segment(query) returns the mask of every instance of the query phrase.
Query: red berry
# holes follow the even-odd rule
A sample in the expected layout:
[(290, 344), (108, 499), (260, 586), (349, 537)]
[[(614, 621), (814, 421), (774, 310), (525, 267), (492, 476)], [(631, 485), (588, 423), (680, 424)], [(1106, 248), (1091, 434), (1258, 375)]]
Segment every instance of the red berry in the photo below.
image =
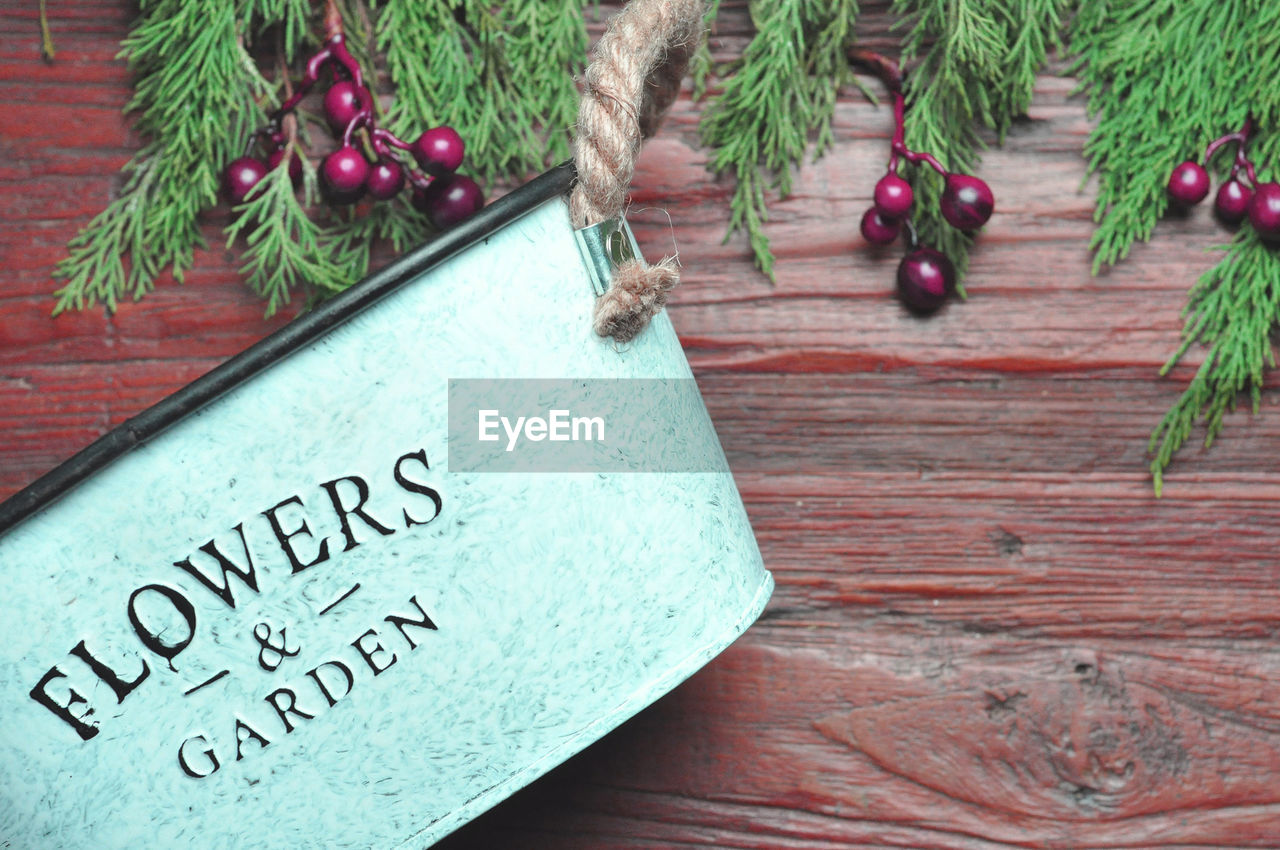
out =
[(929, 248), (919, 248), (905, 256), (898, 267), (897, 276), (897, 294), (906, 307), (913, 312), (922, 315), (933, 313), (944, 304), (955, 283), (955, 269), (950, 260), (940, 252)]
[(224, 174), (224, 191), (227, 198), (233, 205), (243, 203), (250, 193), (267, 174), (267, 165), (257, 158), (251, 157), (240, 157), (229, 164)]
[(321, 168), (321, 178), (329, 200), (342, 204), (353, 203), (363, 195), (365, 183), (370, 171), (369, 164), (355, 147), (343, 146), (324, 159)]
[(1246, 215), (1249, 203), (1253, 196), (1253, 191), (1238, 179), (1232, 178), (1223, 183), (1216, 194), (1214, 206), (1215, 213), (1221, 222), (1230, 226), (1238, 225)]
[(368, 89), (362, 86), (358, 86), (352, 81), (344, 80), (333, 84), (325, 95), (323, 106), (325, 117), (333, 133), (342, 134), (359, 113), (372, 110), (372, 96)]
[(946, 179), (946, 184), (940, 203), (940, 210), (944, 218), (953, 226), (961, 230), (970, 231), (978, 229), (988, 221), (994, 209), (994, 198), (990, 187), (982, 180), (974, 176), (962, 174), (949, 174)]
[(430, 174), (438, 176), (454, 172), (462, 163), (465, 151), (465, 145), (459, 134), (452, 127), (442, 126), (427, 130), (411, 146), (412, 153), (421, 168)]
[(874, 205), (882, 218), (891, 219), (899, 219), (910, 211), (914, 198), (913, 191), (909, 183), (898, 175), (893, 173), (888, 173), (877, 182), (874, 191)]
[(1280, 242), (1280, 183), (1270, 182), (1258, 185), (1254, 194), (1247, 207), (1247, 212), (1251, 225), (1262, 239), (1269, 242)]
[(1167, 188), (1168, 195), (1175, 204), (1185, 208), (1197, 204), (1207, 196), (1210, 186), (1210, 180), (1207, 171), (1199, 164), (1193, 161), (1186, 161), (1176, 166), (1170, 177)]
[(887, 245), (891, 243), (898, 237), (901, 225), (899, 220), (890, 218), (886, 219), (876, 205), (866, 211), (862, 217), (860, 225), (860, 232), (866, 241), (875, 245)]
[(444, 229), (465, 219), (483, 207), (484, 203), (483, 191), (475, 181), (463, 175), (450, 175), (436, 179), (425, 189), (416, 189), (413, 194), (412, 202), (415, 208), (426, 214), (434, 227)]
[[(303, 166), (300, 157), (295, 153), (289, 157), (288, 169), (290, 178), (295, 187), (299, 185), (302, 179), (303, 173)], [(267, 162), (267, 166), (269, 170), (273, 170), (278, 167), (283, 160), (285, 155), (285, 149), (281, 148), (272, 152), (269, 156)]]
[(365, 185), (370, 195), (377, 200), (388, 200), (398, 194), (404, 187), (406, 178), (403, 170), (398, 163), (384, 159), (375, 164), (370, 171), (365, 181)]

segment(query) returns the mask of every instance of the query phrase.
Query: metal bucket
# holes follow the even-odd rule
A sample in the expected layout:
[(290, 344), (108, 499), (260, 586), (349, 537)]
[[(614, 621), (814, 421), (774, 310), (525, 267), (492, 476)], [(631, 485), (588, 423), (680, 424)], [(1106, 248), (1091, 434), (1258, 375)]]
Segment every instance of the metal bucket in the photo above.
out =
[[(17, 848), (256, 847), (422, 847), (450, 832), (597, 739), (703, 666), (757, 618), (772, 588), (701, 399), (678, 388), (694, 386), (681, 347), (665, 315), (623, 350), (589, 330), (594, 291), (563, 202), (573, 169), (554, 169), (111, 433), (0, 507), (0, 774), (0, 846)], [(492, 471), (462, 449), (450, 379), (556, 380), (577, 386), (636, 380), (671, 391), (638, 401), (625, 446), (595, 447), (559, 472), (547, 455), (527, 471)]]

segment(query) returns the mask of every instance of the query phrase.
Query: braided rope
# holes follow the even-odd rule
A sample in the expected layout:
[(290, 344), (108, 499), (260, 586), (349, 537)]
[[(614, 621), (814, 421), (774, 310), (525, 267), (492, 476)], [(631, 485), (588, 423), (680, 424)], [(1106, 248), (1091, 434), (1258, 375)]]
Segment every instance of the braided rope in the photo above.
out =
[[(632, 0), (611, 22), (596, 47), (584, 76), (574, 153), (578, 177), (570, 196), (570, 211), (575, 227), (586, 227), (621, 215), (634, 173), (642, 139), (655, 134), (666, 110), (676, 98), (691, 56), (702, 38), (703, 0)], [(597, 333), (624, 343), (635, 337), (664, 306), (669, 292), (679, 281), (675, 258), (666, 258), (652, 267), (638, 259), (626, 261), (616, 270), (610, 289), (597, 300), (593, 324)]]

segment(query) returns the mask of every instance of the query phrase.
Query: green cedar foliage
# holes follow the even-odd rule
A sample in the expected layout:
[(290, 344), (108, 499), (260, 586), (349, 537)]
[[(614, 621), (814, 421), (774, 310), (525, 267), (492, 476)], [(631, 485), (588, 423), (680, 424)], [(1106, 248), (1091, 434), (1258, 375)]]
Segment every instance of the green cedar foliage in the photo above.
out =
[[(179, 283), (204, 241), (197, 216), (217, 204), (223, 169), (244, 151), (252, 131), (261, 126), (285, 89), (281, 63), (295, 81), (319, 41), (323, 3), (299, 0), (141, 0), (141, 14), (121, 50), (138, 82), (129, 109), (145, 145), (123, 169), (123, 183), (114, 200), (69, 243), (67, 256), (54, 271), (61, 282), (54, 313), (100, 304), (113, 311), (123, 298), (141, 298), (167, 268)], [(582, 69), (588, 44), (582, 0), (507, 0), (499, 5), (472, 0), (340, 0), (348, 46), (374, 84), (383, 72), (394, 97), (379, 121), (410, 141), (427, 127), (448, 124), (458, 130), (468, 145), (465, 171), (483, 180), (518, 179), (566, 157), (578, 101), (573, 79)], [(298, 193), (277, 173), (236, 212), (226, 230), (228, 241), (243, 242), (245, 283), (264, 297), (269, 315), (302, 286), (321, 296), (347, 287), (368, 273), (370, 249), (381, 239), (404, 251), (430, 237), (428, 222), (402, 198), (353, 213), (316, 204), (314, 168), (306, 168), (306, 186)], [(333, 144), (300, 120), (300, 140), (314, 162)], [(254, 58), (262, 59), (269, 69), (265, 75)]]
[[(1258, 37), (1269, 31), (1257, 19), (1270, 4), (1264, 0), (1120, 0), (1108, 3), (1084, 3), (1075, 21), (1070, 42), (1081, 84), (1089, 93), (1089, 110), (1096, 123), (1084, 148), (1091, 167), (1100, 176), (1095, 220), (1099, 223), (1091, 243), (1095, 251), (1095, 272), (1126, 257), (1134, 241), (1148, 239), (1168, 205), (1165, 187), (1173, 167), (1185, 159), (1198, 159), (1208, 142), (1240, 127), (1251, 110), (1262, 127), (1274, 126), (1277, 95), (1271, 70), (1280, 71), (1275, 45)], [(1229, 165), (1234, 146), (1217, 158), (1219, 170)], [(1274, 63), (1269, 70), (1258, 65), (1269, 57)], [(1250, 54), (1253, 47), (1264, 48), (1259, 56)], [(1268, 14), (1277, 24), (1275, 8)]]
[(785, 197), (791, 191), (793, 171), (800, 166), (808, 147), (810, 134), (817, 133), (816, 156), (830, 144), (836, 89), (853, 78), (844, 55), (857, 11), (856, 0), (752, 0), (749, 9), (757, 31), (740, 62), (704, 115), (701, 127), (704, 142), (714, 149), (710, 166), (715, 173), (731, 173), (737, 180), (731, 203), (730, 233), (746, 230), (757, 263), (765, 274), (773, 278), (773, 258), (763, 225), (767, 221), (766, 192), (771, 190)]
[(458, 128), (466, 141), (469, 169), (487, 179), (500, 175), (522, 176), (568, 156), (572, 125), (576, 119), (578, 95), (574, 83), (586, 58), (587, 42), (582, 0), (524, 0), (495, 4), (472, 0), (424, 3), (419, 0), (384, 0), (378, 23), (379, 42), (385, 47), (388, 71), (398, 95), (389, 126), (407, 139), (432, 126), (444, 124)]
[(269, 95), (268, 88), (241, 43), (235, 5), (221, 0), (151, 0), (142, 4), (142, 15), (121, 51), (139, 82), (128, 109), (137, 114), (136, 129), (149, 141), (123, 169), (124, 182), (117, 198), (69, 243), (69, 255), (55, 269), (54, 276), (67, 282), (57, 293), (55, 312), (102, 303), (111, 311), (125, 296), (139, 298), (151, 289), (155, 277), (167, 267), (178, 281), (191, 266), (195, 249), (204, 245), (196, 215), (216, 203), (223, 166), (238, 155), (248, 134), (265, 116), (256, 103)]
[[(287, 168), (277, 168), (270, 172), (243, 203), (236, 208), (236, 217), (226, 230), (227, 245), (231, 248), (242, 235), (245, 243), (242, 272), (251, 288), (266, 300), (268, 317), (290, 300), (290, 293), (299, 282), (310, 281), (319, 286), (337, 286), (333, 283), (344, 279), (343, 259), (328, 249), (328, 234), (308, 216), (306, 210), (299, 203)], [(314, 174), (307, 174), (305, 182), (308, 201), (314, 197)]]
[[(704, 142), (714, 149), (710, 167), (717, 173), (731, 173), (738, 181), (731, 203), (730, 233), (745, 229), (759, 267), (772, 278), (774, 261), (764, 231), (767, 192), (788, 195), (794, 170), (801, 164), (813, 137), (815, 157), (832, 144), (831, 123), (838, 87), (853, 81), (844, 53), (856, 41), (853, 27), (857, 9), (855, 0), (755, 0), (749, 5), (757, 32), (705, 115), (702, 124)], [(907, 104), (906, 141), (909, 147), (934, 154), (951, 170), (972, 172), (977, 167), (981, 127), (991, 128), (1001, 137), (1016, 117), (1027, 111), (1036, 75), (1056, 41), (1069, 0), (895, 0), (892, 11), (903, 17)], [(943, 180), (926, 166), (917, 166), (911, 175), (917, 194), (915, 219), (923, 240), (948, 254), (963, 273), (969, 239), (945, 223), (937, 209)]]
[[(1262, 182), (1280, 177), (1272, 168), (1280, 159), (1280, 89), (1274, 82), (1280, 78), (1280, 5), (1266, 0), (1113, 0), (1107, 3), (1082, 3), (1071, 34), (1071, 46), (1096, 124), (1085, 147), (1092, 169), (1099, 174), (1095, 237), (1095, 269), (1123, 260), (1136, 240), (1147, 240), (1167, 206), (1165, 185), (1174, 166), (1181, 161), (1200, 158), (1207, 143), (1239, 128), (1250, 114), (1258, 128), (1247, 149)], [(1206, 426), (1206, 446), (1220, 433), (1225, 412), (1234, 408), (1240, 393), (1248, 392), (1256, 411), (1266, 367), (1275, 366), (1270, 337), (1280, 317), (1280, 266), (1275, 249), (1262, 244), (1245, 223), (1216, 266), (1203, 275), (1190, 292), (1182, 343), (1163, 369), (1166, 374), (1196, 342), (1207, 346), (1207, 356), (1187, 388), (1150, 437), (1152, 484), (1159, 495), (1167, 465), (1201, 419)], [(1219, 179), (1228, 172), (1236, 147), (1229, 144), (1215, 156), (1210, 169)]]
[(345, 270), (342, 280), (358, 281), (369, 274), (371, 260), (370, 247), (378, 240), (388, 241), (395, 252), (401, 253), (426, 241), (434, 233), (427, 217), (411, 206), (403, 193), (393, 200), (375, 205), (366, 215), (356, 215), (349, 210), (334, 214), (339, 222), (333, 229), (327, 246), (335, 262)]
[[(707, 88), (708, 81), (712, 74), (712, 58), (709, 47), (709, 38), (703, 38), (690, 60), (688, 72), (693, 84), (693, 100), (701, 100), (705, 95)], [(708, 0), (705, 4), (706, 9), (704, 19), (705, 28), (709, 34), (714, 34), (716, 18), (719, 12), (721, 0)]]
[(1150, 466), (1156, 496), (1162, 492), (1164, 473), (1173, 456), (1189, 436), (1197, 420), (1203, 420), (1206, 427), (1205, 446), (1209, 447), (1221, 430), (1225, 412), (1234, 410), (1240, 393), (1249, 392), (1255, 414), (1260, 404), (1265, 369), (1276, 366), (1271, 336), (1280, 315), (1280, 259), (1274, 246), (1265, 245), (1246, 225), (1219, 264), (1203, 275), (1191, 291), (1181, 345), (1161, 371), (1166, 374), (1195, 342), (1208, 346), (1208, 353), (1185, 391), (1154, 430), (1148, 447), (1153, 456)]
[[(1070, 4), (1065, 0), (895, 0), (893, 10), (906, 18), (902, 60), (907, 69), (905, 139), (908, 148), (934, 154), (950, 172), (977, 173), (983, 143), (978, 128), (992, 130), (1001, 142), (1014, 119), (1025, 114), (1030, 104), (1036, 75), (1043, 65), (1048, 51), (1059, 46), (1060, 23)], [(959, 278), (965, 274), (971, 238), (947, 224), (938, 209), (945, 182), (932, 168), (917, 165), (911, 178), (916, 198), (913, 216), (922, 242), (943, 251), (955, 264)]]

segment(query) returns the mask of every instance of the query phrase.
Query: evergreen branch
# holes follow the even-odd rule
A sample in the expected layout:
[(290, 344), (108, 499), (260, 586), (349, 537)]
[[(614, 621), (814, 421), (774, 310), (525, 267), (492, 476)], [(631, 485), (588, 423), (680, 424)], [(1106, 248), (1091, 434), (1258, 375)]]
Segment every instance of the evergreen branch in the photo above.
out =
[(730, 235), (745, 229), (757, 265), (770, 279), (774, 279), (774, 259), (763, 226), (768, 219), (766, 189), (784, 198), (791, 192), (793, 175), (805, 156), (810, 133), (816, 133), (818, 154), (830, 144), (836, 92), (839, 82), (850, 77), (843, 51), (857, 13), (856, 0), (823, 3), (810, 0), (753, 0), (750, 11), (757, 30), (745, 52), (739, 69), (730, 77), (703, 117), (701, 128), (704, 143), (713, 149), (709, 168), (718, 175), (732, 173), (737, 182), (731, 201)]
[[(69, 308), (80, 309), (101, 302), (110, 312), (116, 309), (118, 299), (131, 291), (136, 299), (146, 292), (148, 282), (142, 262), (148, 255), (148, 246), (138, 207), (147, 204), (156, 182), (159, 160), (155, 146), (149, 146), (138, 153), (124, 168), (126, 179), (121, 195), (114, 200), (68, 243), (68, 256), (55, 267), (54, 276), (67, 281), (56, 293), (55, 316)], [(135, 263), (126, 264), (125, 257), (135, 257)]]
[(1160, 372), (1166, 375), (1195, 342), (1209, 346), (1208, 354), (1185, 391), (1155, 429), (1148, 445), (1154, 455), (1150, 465), (1155, 495), (1161, 495), (1164, 473), (1172, 458), (1188, 438), (1197, 420), (1203, 420), (1206, 428), (1205, 446), (1209, 447), (1222, 429), (1224, 413), (1235, 408), (1239, 394), (1248, 390), (1255, 414), (1260, 404), (1265, 369), (1276, 366), (1270, 336), (1280, 318), (1280, 257), (1274, 248), (1262, 242), (1250, 228), (1244, 228), (1218, 264), (1200, 278), (1190, 295), (1181, 345)]
[(236, 216), (226, 230), (227, 246), (232, 249), (236, 240), (243, 236), (245, 244), (241, 271), (251, 289), (267, 300), (266, 316), (270, 317), (283, 305), (289, 303), (293, 291), (299, 286), (308, 285), (317, 289), (340, 291), (364, 274), (353, 276), (350, 267), (334, 260), (329, 249), (329, 235), (309, 217), (297, 198), (287, 168), (282, 167), (269, 172), (246, 202), (235, 208)]
[[(140, 0), (141, 15), (121, 49), (137, 82), (128, 109), (147, 144), (125, 167), (119, 195), (69, 243), (67, 256), (54, 271), (61, 282), (54, 312), (100, 304), (113, 311), (124, 296), (142, 297), (167, 268), (179, 282), (203, 240), (197, 216), (216, 202), (224, 167), (241, 154), (277, 99), (244, 44), (270, 32), (285, 69), (305, 44), (314, 43), (316, 13), (310, 0)], [(587, 40), (582, 0), (514, 0), (498, 5), (475, 0), (384, 0), (376, 24), (362, 0), (335, 0), (326, 6), (326, 28), (341, 18), (346, 44), (373, 81), (378, 37), (386, 43), (389, 75), (400, 90), (393, 119), (408, 136), (432, 124), (454, 125), (467, 138), (469, 170), (484, 176), (521, 176), (567, 155), (579, 97), (572, 81), (584, 62)], [(246, 282), (265, 297), (270, 315), (304, 282), (317, 291), (339, 291), (367, 273), (372, 244), (387, 239), (398, 251), (423, 241), (431, 231), (425, 217), (411, 208), (405, 196), (358, 216), (348, 209), (330, 217), (331, 226), (309, 224), (303, 211), (315, 204), (315, 174), (308, 163), (303, 203), (279, 175), (271, 176), (228, 227), (228, 236), (246, 240)], [(306, 130), (286, 121), (288, 139)], [(288, 91), (286, 70), (276, 83)]]
[[(1089, 110), (1096, 123), (1085, 148), (1091, 170), (1100, 176), (1093, 247), (1095, 272), (1126, 257), (1135, 241), (1147, 239), (1168, 207), (1166, 184), (1176, 163), (1198, 158), (1206, 143), (1242, 125), (1250, 115), (1257, 130), (1249, 139), (1249, 155), (1259, 163), (1274, 164), (1280, 154), (1280, 93), (1272, 83), (1280, 71), (1280, 50), (1270, 35), (1280, 23), (1280, 8), (1263, 0), (1115, 0), (1104, 4), (1082, 4), (1069, 38), (1077, 73), (1089, 95)], [(1201, 276), (1189, 294), (1181, 343), (1161, 371), (1166, 375), (1196, 343), (1207, 346), (1206, 356), (1184, 392), (1155, 428), (1149, 442), (1153, 488), (1160, 495), (1167, 467), (1199, 421), (1204, 421), (1206, 447), (1220, 434), (1225, 417), (1246, 390), (1256, 412), (1266, 370), (1275, 364), (1270, 337), (1280, 318), (1280, 263), (1275, 252), (1245, 226), (1216, 266)], [(1229, 145), (1208, 162), (1209, 170), (1225, 175), (1235, 160)]]
[(366, 277), (369, 273), (372, 250), (377, 241), (388, 241), (396, 253), (402, 253), (427, 241), (435, 232), (425, 215), (413, 208), (403, 195), (390, 202), (377, 204), (366, 215), (357, 217), (349, 213), (338, 213), (339, 219), (330, 230), (324, 243), (324, 249), (335, 265), (344, 269), (342, 280), (326, 288), (329, 294), (342, 290)]
[(540, 127), (547, 144), (536, 167), (547, 166), (568, 157), (580, 99), (574, 80), (582, 73), (588, 46), (583, 0), (562, 0), (558, 3), (534, 0), (534, 2), (508, 3), (507, 23), (513, 37), (507, 49), (513, 73), (513, 87), (532, 102), (530, 112), (534, 125)]
[[(908, 102), (906, 142), (910, 148), (933, 153), (951, 171), (974, 173), (984, 146), (977, 128), (989, 128), (1001, 142), (1013, 120), (1028, 109), (1037, 75), (1051, 49), (1058, 46), (1058, 31), (1070, 0), (895, 0), (893, 11), (904, 16), (907, 31), (903, 47), (903, 64), (918, 59), (918, 64), (907, 76), (905, 88)], [(959, 294), (964, 295), (962, 280), (967, 268), (972, 237), (951, 227), (940, 215), (939, 203), (945, 183), (932, 169), (916, 168), (911, 179), (915, 193), (915, 221), (922, 241), (945, 253), (957, 268)]]
[(784, 198), (790, 191), (793, 170), (800, 164), (807, 144), (807, 131), (810, 121), (810, 102), (802, 96), (807, 86), (801, 63), (801, 52), (804, 48), (803, 23), (800, 0), (761, 0), (750, 7), (757, 31), (745, 52), (740, 70), (726, 82), (723, 93), (715, 99), (701, 121), (703, 142), (714, 149), (709, 167), (717, 176), (730, 171), (738, 181), (731, 202), (730, 235), (745, 228), (759, 269), (772, 280), (774, 262), (768, 239), (763, 232), (763, 223), (768, 220), (763, 187), (770, 183)]
[[(1089, 92), (1089, 112), (1096, 122), (1084, 149), (1092, 171), (1100, 176), (1095, 218), (1098, 224), (1091, 242), (1095, 272), (1124, 258), (1136, 240), (1147, 240), (1168, 205), (1164, 186), (1174, 165), (1197, 154), (1207, 141), (1241, 125), (1251, 111), (1269, 116), (1265, 126), (1273, 127), (1280, 116), (1280, 100), (1272, 84), (1280, 64), (1274, 44), (1264, 48), (1258, 41), (1259, 25), (1280, 23), (1273, 5), (1260, 0), (1116, 0), (1110, 3), (1082, 4), (1069, 41), (1082, 88)], [(1253, 33), (1250, 45), (1261, 48), (1260, 58), (1273, 64), (1263, 65), (1242, 48), (1234, 33)], [(1217, 157), (1213, 164), (1220, 173), (1231, 164), (1227, 157)]]
[(270, 96), (270, 90), (238, 41), (235, 5), (213, 0), (155, 0), (143, 4), (143, 17), (123, 43), (123, 54), (139, 80), (129, 109), (137, 114), (136, 129), (151, 141), (124, 167), (125, 183), (120, 195), (70, 242), (68, 256), (54, 269), (54, 277), (66, 281), (56, 294), (55, 314), (69, 307), (81, 308), (102, 302), (111, 311), (125, 294), (140, 299), (166, 267), (178, 282), (193, 262), (194, 249), (204, 244), (196, 219), (199, 212), (215, 203), (223, 165), (235, 155), (262, 114), (256, 100)]
[[(839, 85), (852, 80), (845, 58), (857, 9), (855, 2), (819, 3), (800, 0), (756, 0), (751, 7), (757, 31), (736, 71), (702, 120), (703, 139), (714, 151), (710, 167), (718, 174), (731, 171), (739, 181), (731, 202), (730, 233), (746, 229), (759, 267), (772, 278), (774, 262), (762, 226), (767, 219), (766, 189), (785, 197), (812, 133), (819, 156), (832, 144), (831, 125)], [(1058, 29), (1071, 0), (895, 0), (893, 7), (906, 28), (902, 60), (917, 63), (905, 81), (908, 103), (906, 145), (914, 150), (932, 153), (952, 171), (973, 172), (980, 155), (979, 127), (991, 128), (1001, 140), (1014, 118), (1027, 111), (1037, 75), (1049, 51), (1058, 45)], [(963, 277), (972, 238), (946, 224), (938, 209), (944, 186), (942, 178), (928, 169), (916, 169), (912, 177), (916, 196), (915, 221), (923, 241), (949, 255)]]
[(1030, 0), (1025, 4), (1006, 4), (1002, 11), (1007, 33), (1012, 36), (1003, 61), (1007, 83), (998, 89), (992, 111), (997, 117), (996, 128), (1002, 145), (1012, 118), (1026, 114), (1031, 104), (1037, 76), (1044, 65), (1049, 52), (1062, 48), (1061, 34), (1063, 17), (1074, 4), (1069, 0)]
[(805, 58), (805, 69), (811, 81), (809, 88), (813, 112), (811, 129), (816, 131), (814, 158), (822, 156), (834, 143), (832, 127), (839, 88), (855, 79), (846, 57), (846, 47), (853, 39), (853, 29), (857, 13), (857, 0), (839, 0), (824, 7), (821, 3), (811, 2), (806, 20), (815, 32), (812, 48)]
[(345, 285), (331, 287), (324, 291), (316, 290), (312, 301), (317, 302), (363, 279), (369, 274), (373, 244), (377, 231), (377, 222), (385, 213), (380, 205), (365, 216), (357, 217), (350, 210), (336, 211), (334, 216), (337, 220), (330, 229), (325, 244), (326, 253), (335, 265), (344, 270)]
[(376, 212), (378, 217), (373, 221), (373, 232), (376, 239), (388, 241), (395, 253), (401, 253), (423, 244), (436, 233), (426, 215), (416, 210), (403, 195), (391, 203), (380, 205)]
[(397, 92), (389, 123), (394, 132), (409, 139), (431, 125), (450, 125), (467, 141), (467, 170), (488, 180), (498, 176), (522, 176), (568, 153), (567, 131), (576, 117), (577, 95), (571, 80), (580, 69), (587, 42), (582, 0), (511, 0), (498, 8), (479, 0), (387, 0), (377, 23), (378, 40), (385, 48), (389, 74)]
[(711, 0), (706, 5), (704, 20), (705, 35), (698, 47), (690, 59), (689, 68), (689, 75), (693, 83), (692, 96), (695, 101), (701, 100), (705, 95), (707, 88), (707, 83), (712, 71), (712, 60), (709, 44), (710, 37), (715, 28), (715, 20), (718, 14), (721, 0)]

